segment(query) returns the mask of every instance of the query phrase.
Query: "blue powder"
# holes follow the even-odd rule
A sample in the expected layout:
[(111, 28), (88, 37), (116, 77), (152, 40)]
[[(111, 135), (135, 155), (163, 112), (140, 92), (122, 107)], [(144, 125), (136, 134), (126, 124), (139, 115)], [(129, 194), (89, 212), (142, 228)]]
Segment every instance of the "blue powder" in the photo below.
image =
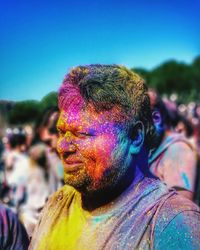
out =
[(191, 188), (190, 182), (186, 174), (187, 173), (182, 173), (182, 175), (181, 175), (184, 182), (186, 188), (190, 190)]

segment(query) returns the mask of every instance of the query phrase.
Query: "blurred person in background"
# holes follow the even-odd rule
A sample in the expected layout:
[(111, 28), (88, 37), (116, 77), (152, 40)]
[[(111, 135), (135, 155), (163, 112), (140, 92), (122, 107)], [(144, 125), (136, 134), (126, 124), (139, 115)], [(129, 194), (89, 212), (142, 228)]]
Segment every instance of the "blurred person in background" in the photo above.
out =
[[(177, 123), (175, 127), (175, 130), (176, 132), (181, 134), (188, 139), (193, 146), (193, 147), (198, 153), (198, 154), (200, 153), (198, 145), (199, 135), (198, 136), (199, 132), (199, 120), (195, 115), (192, 111), (192, 113), (187, 111), (185, 113), (181, 113), (179, 110), (179, 115)], [(180, 111), (180, 108), (179, 109)]]
[(30, 170), (27, 174), (27, 178), (26, 193), (27, 198), (25, 204), (21, 208), (19, 213), (29, 235), (30, 237), (34, 229), (35, 224), (37, 223), (40, 212), (50, 194), (49, 183), (49, 173), (47, 163), (46, 152), (46, 148), (44, 144), (40, 144), (38, 143), (30, 148), (29, 152), (30, 160)]
[(5, 151), (4, 149), (3, 158), (5, 170), (5, 176), (6, 182), (10, 190), (9, 193), (9, 201), (8, 201), (10, 205), (14, 210), (18, 211), (20, 205), (25, 201), (26, 197), (26, 193), (27, 173), (28, 175), (30, 165), (29, 164), (29, 158), (27, 154), (26, 153), (26, 135), (22, 128), (14, 128), (7, 136), (7, 145)]
[(4, 146), (3, 139), (5, 138), (0, 138), (0, 200), (3, 202), (6, 197), (8, 190), (9, 190), (7, 184), (5, 174), (5, 166), (3, 158)]
[(63, 185), (63, 180), (64, 176), (63, 167), (60, 159), (58, 155), (56, 147), (57, 147), (58, 133), (56, 127), (57, 122), (59, 114), (58, 108), (56, 107), (51, 107), (46, 110), (38, 129), (38, 133), (41, 141), (47, 145), (46, 149), (47, 159), (47, 163), (49, 167), (49, 175), (50, 193), (54, 193), (57, 189)]
[(50, 107), (41, 116), (36, 123), (35, 128), (35, 134), (32, 141), (28, 152), (30, 159), (30, 170), (27, 176), (26, 194), (27, 194), (26, 202), (21, 206), (20, 213), (21, 218), (28, 232), (29, 236), (31, 236), (40, 214), (40, 212), (44, 205), (50, 194), (54, 193), (59, 187), (63, 185), (63, 167), (60, 160), (56, 149), (58, 134), (56, 127), (58, 116), (58, 107)]
[(170, 113), (166, 106), (166, 105), (158, 94), (154, 89), (149, 89), (149, 94), (151, 106), (153, 120), (157, 131), (157, 144), (154, 149), (150, 152), (149, 157), (150, 172), (161, 180), (166, 183), (169, 188), (174, 188), (180, 192), (183, 195), (191, 200), (194, 200), (195, 183), (197, 163), (197, 153), (193, 146), (190, 142), (184, 135), (173, 132), (178, 120), (178, 115), (175, 107), (174, 106)]
[(199, 107), (196, 103), (192, 102), (186, 105), (184, 104), (179, 104), (178, 109), (175, 110), (174, 106), (172, 102), (166, 101), (166, 105), (169, 112), (173, 114), (176, 112), (177, 113), (176, 117), (173, 121), (175, 120), (175, 122), (172, 122), (175, 133), (176, 132), (180, 134), (189, 141), (189, 142), (197, 156), (196, 173), (194, 189), (194, 194), (193, 198), (194, 202), (200, 206), (200, 149), (199, 145), (200, 139), (200, 114), (197, 112), (200, 112), (200, 108), (198, 111), (198, 107)]
[(181, 114), (182, 119), (180, 121), (177, 125), (176, 130), (181, 133), (185, 134), (185, 135), (190, 141), (193, 146), (196, 150), (198, 154), (197, 169), (196, 174), (195, 187), (194, 200), (200, 207), (200, 107), (197, 103), (192, 102), (187, 105), (183, 104), (179, 105), (179, 110)]
[(184, 134), (182, 135), (189, 139), (192, 138), (193, 138), (193, 133), (194, 133), (192, 125), (190, 121), (185, 117), (181, 115), (180, 114), (179, 119), (175, 128), (175, 130), (177, 133)]
[(0, 249), (5, 250), (3, 249), (14, 250), (27, 250), (28, 248), (29, 243), (29, 239), (26, 231), (24, 227), (19, 220), (17, 215), (4, 205), (0, 204)]

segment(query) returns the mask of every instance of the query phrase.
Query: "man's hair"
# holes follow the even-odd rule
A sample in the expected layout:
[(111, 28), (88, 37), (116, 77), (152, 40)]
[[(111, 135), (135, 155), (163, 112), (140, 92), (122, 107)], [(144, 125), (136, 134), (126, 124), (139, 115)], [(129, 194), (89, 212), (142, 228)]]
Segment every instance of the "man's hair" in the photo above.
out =
[(73, 69), (66, 76), (60, 88), (58, 95), (58, 104), (60, 109), (68, 107), (71, 100), (76, 97), (74, 93), (78, 91), (81, 95), (86, 105), (88, 104), (92, 104), (97, 112), (108, 111), (116, 107), (120, 108), (121, 117), (125, 118), (126, 122), (126, 128), (130, 128), (136, 121), (140, 121), (144, 124), (145, 132), (145, 140), (147, 148), (151, 148), (152, 140), (155, 132), (152, 120), (149, 97), (148, 95), (147, 88), (143, 79), (139, 75), (123, 66), (115, 65), (104, 65), (94, 64), (96, 65), (80, 66)]

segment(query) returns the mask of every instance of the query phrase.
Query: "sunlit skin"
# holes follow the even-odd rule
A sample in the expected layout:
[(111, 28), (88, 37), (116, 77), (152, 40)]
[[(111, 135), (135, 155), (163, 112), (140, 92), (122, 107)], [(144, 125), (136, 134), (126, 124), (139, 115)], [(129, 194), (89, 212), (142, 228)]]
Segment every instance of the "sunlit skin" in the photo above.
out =
[(59, 136), (57, 148), (64, 166), (64, 179), (66, 183), (85, 193), (92, 193), (96, 191), (100, 192), (104, 190), (115, 188), (119, 184), (121, 179), (124, 178), (130, 179), (129, 171), (132, 166), (131, 143), (132, 141), (122, 124), (113, 121), (112, 117), (112, 113), (108, 111), (97, 113), (91, 104), (85, 109), (83, 103), (77, 107), (76, 103), (73, 102), (67, 109), (62, 109), (60, 115), (57, 125)]

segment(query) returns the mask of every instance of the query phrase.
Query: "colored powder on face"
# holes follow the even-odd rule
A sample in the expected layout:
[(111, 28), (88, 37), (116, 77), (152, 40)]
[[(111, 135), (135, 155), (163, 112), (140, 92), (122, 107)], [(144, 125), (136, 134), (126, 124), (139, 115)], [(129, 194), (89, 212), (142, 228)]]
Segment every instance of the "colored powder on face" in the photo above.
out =
[(189, 179), (186, 174), (187, 173), (182, 173), (181, 176), (186, 188), (189, 190), (191, 189), (191, 187)]
[[(124, 163), (124, 156), (128, 154), (129, 144), (128, 146), (129, 139), (127, 134), (124, 130), (123, 123), (116, 123), (116, 117), (113, 119), (112, 113), (107, 111), (97, 113), (92, 105), (85, 109), (77, 109), (76, 105), (71, 103), (67, 110), (61, 110), (60, 116), (57, 125), (59, 130), (58, 149), (65, 171), (65, 182), (75, 187), (85, 185), (90, 180), (91, 187), (88, 189), (96, 189), (104, 186), (108, 186), (112, 185), (112, 179), (116, 181), (122, 175), (123, 175), (131, 161), (130, 157), (126, 157), (125, 164)], [(81, 167), (77, 168), (77, 171), (68, 171), (69, 167), (65, 162), (68, 160), (81, 162)], [(70, 150), (70, 146), (73, 146), (74, 150)], [(66, 153), (71, 152), (69, 155)], [(130, 161), (128, 165), (127, 161)], [(117, 113), (118, 110), (114, 111)]]

